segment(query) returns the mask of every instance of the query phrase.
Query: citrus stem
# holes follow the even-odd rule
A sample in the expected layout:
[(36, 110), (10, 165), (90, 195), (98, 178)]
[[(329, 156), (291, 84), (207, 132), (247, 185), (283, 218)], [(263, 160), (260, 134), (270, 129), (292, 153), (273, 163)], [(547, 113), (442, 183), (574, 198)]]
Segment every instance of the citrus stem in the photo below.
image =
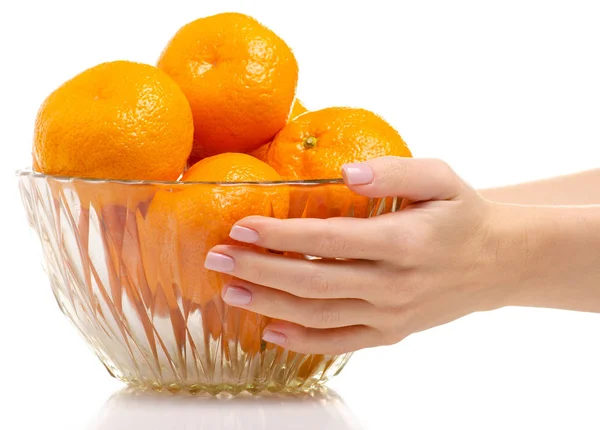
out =
[(306, 149), (314, 148), (317, 144), (317, 138), (313, 136), (310, 136), (305, 139), (304, 138), (303, 144)]

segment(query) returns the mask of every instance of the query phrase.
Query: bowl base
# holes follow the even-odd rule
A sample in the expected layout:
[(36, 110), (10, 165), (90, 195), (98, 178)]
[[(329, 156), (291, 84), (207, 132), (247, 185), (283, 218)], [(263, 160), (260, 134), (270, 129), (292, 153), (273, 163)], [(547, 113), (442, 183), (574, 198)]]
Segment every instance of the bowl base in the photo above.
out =
[(295, 383), (280, 384), (273, 382), (262, 384), (212, 384), (196, 383), (192, 384), (176, 383), (164, 383), (134, 380), (127, 380), (122, 378), (118, 378), (130, 388), (136, 391), (152, 391), (160, 393), (168, 392), (174, 394), (187, 393), (193, 395), (208, 395), (212, 396), (227, 395), (235, 396), (242, 393), (257, 394), (261, 393), (302, 394), (318, 391), (323, 389), (325, 381), (303, 381), (299, 380)]

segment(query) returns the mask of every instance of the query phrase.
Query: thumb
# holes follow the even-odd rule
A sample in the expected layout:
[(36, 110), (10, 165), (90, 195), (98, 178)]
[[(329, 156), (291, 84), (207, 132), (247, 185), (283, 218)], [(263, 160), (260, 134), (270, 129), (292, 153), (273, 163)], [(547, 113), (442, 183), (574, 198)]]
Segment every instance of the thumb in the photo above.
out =
[(342, 174), (345, 184), (356, 193), (370, 197), (401, 197), (412, 201), (449, 200), (457, 198), (467, 187), (450, 166), (441, 160), (435, 159), (425, 159), (402, 157), (381, 157), (358, 163), (346, 164), (342, 166)]

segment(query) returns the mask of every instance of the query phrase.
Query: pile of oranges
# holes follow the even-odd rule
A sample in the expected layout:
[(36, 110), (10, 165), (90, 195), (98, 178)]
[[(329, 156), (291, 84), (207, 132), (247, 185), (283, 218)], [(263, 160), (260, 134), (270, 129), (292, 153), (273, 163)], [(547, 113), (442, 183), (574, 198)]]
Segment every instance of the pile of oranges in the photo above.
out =
[[(335, 107), (309, 113), (296, 96), (298, 65), (292, 51), (281, 38), (253, 18), (239, 13), (224, 13), (199, 19), (182, 27), (164, 48), (156, 66), (123, 61), (105, 63), (89, 69), (66, 82), (46, 99), (39, 111), (35, 127), (33, 151), (34, 170), (53, 175), (122, 180), (150, 180), (169, 181), (193, 179), (184, 175), (186, 169), (203, 159), (225, 153), (229, 155), (210, 165), (222, 169), (240, 163), (239, 153), (250, 154), (274, 168), (284, 180), (330, 179), (339, 177), (341, 165), (383, 155), (410, 156), (410, 152), (399, 134), (381, 118), (367, 110)], [(256, 173), (268, 176), (271, 170), (258, 163)]]
[[(376, 114), (362, 109), (338, 107), (309, 112), (296, 97), (299, 67), (293, 52), (281, 38), (253, 18), (239, 13), (224, 13), (196, 20), (182, 27), (166, 45), (156, 66), (125, 61), (103, 63), (79, 74), (54, 91), (43, 103), (36, 119), (33, 150), (33, 169), (49, 175), (115, 180), (201, 182), (252, 182), (327, 179), (339, 178), (342, 165), (381, 156), (411, 156), (411, 152), (396, 130)], [(216, 196), (214, 187), (193, 186), (178, 192), (161, 188), (148, 199), (143, 216), (133, 207), (116, 199), (113, 203), (135, 213), (145, 277), (150, 290), (170, 287), (173, 276), (169, 265), (178, 264), (180, 290), (185, 299), (195, 306), (204, 306), (218, 299), (224, 280), (220, 275), (206, 271), (203, 266), (204, 257), (212, 246), (230, 241), (228, 234), (232, 225), (246, 215), (264, 215), (282, 218), (301, 215), (308, 196), (291, 193), (286, 187), (221, 188)], [(246, 349), (257, 349), (261, 339), (248, 336)], [(348, 194), (340, 193), (337, 198), (347, 200)], [(168, 301), (173, 292), (164, 291)], [(354, 216), (367, 216), (358, 210)], [(328, 212), (315, 215), (332, 215)]]

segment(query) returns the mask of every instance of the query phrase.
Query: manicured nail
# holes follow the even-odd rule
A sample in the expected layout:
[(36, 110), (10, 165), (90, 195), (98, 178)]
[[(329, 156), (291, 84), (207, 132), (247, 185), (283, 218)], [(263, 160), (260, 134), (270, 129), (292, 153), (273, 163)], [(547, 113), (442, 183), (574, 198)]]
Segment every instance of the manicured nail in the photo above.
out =
[(287, 342), (287, 336), (281, 333), (269, 330), (265, 330), (263, 334), (262, 339), (267, 342), (276, 344), (284, 347)]
[(228, 256), (221, 254), (213, 252), (209, 252), (206, 257), (205, 262), (205, 268), (215, 271), (228, 273), (233, 271), (235, 267), (235, 260)]
[(224, 287), (223, 297), (223, 301), (228, 304), (235, 306), (248, 305), (251, 301), (252, 295), (249, 291), (244, 288), (231, 286)]
[(229, 235), (231, 238), (240, 242), (249, 243), (254, 243), (258, 241), (259, 237), (258, 232), (252, 229), (240, 226), (233, 226), (231, 230)]
[(344, 164), (342, 167), (342, 174), (346, 183), (349, 185), (363, 185), (371, 183), (373, 181), (374, 177), (373, 171), (369, 165), (365, 163), (351, 163), (349, 164)]

